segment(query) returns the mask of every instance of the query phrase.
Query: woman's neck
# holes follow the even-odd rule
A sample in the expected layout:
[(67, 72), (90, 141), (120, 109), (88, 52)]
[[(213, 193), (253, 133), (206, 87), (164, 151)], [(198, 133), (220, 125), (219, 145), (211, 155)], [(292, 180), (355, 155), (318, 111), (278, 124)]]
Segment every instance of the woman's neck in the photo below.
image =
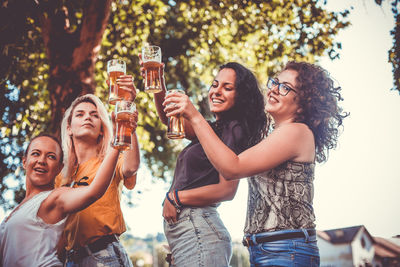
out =
[(281, 125), (288, 124), (288, 123), (292, 123), (294, 122), (294, 118), (283, 118), (285, 119), (274, 118), (274, 123), (275, 127), (273, 128), (277, 128)]
[(84, 163), (90, 159), (94, 157), (98, 156), (98, 145), (97, 143), (89, 142), (85, 140), (74, 139), (74, 141), (75, 151), (78, 163), (80, 164)]
[(54, 183), (50, 183), (52, 184), (49, 184), (41, 186), (32, 186), (27, 184), (26, 193), (25, 197), (21, 203), (23, 203), (30, 199), (34, 196), (42, 192), (49, 191), (54, 189)]

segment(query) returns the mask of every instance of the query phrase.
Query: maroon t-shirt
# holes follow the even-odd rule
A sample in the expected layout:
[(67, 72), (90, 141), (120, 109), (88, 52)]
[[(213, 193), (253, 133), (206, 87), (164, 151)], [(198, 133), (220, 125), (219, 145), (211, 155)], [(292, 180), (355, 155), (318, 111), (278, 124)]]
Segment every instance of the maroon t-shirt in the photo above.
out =
[[(195, 139), (186, 147), (182, 150), (178, 157), (174, 174), (174, 178), (171, 187), (172, 190), (180, 190), (196, 188), (207, 185), (219, 183), (219, 174), (208, 159), (198, 139)], [(233, 151), (237, 154), (241, 153), (246, 148), (247, 138), (246, 138), (243, 130), (238, 121), (234, 120), (228, 121), (218, 121), (218, 126), (213, 128), (219, 129), (215, 132), (225, 144)]]

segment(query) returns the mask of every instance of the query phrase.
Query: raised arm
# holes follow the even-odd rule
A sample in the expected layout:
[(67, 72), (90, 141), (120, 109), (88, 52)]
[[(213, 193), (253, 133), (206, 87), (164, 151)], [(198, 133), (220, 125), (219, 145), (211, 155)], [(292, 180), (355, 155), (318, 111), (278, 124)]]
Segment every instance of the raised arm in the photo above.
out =
[[(164, 63), (160, 63), (163, 65), (160, 68), (160, 75), (161, 79), (160, 84), (161, 82), (162, 91), (157, 93), (154, 93), (154, 99), (156, 110), (161, 122), (165, 125), (168, 125), (168, 118), (165, 113), (163, 103), (165, 99), (167, 90), (166, 89), (164, 73), (164, 69), (165, 65)], [(185, 132), (186, 138), (191, 140), (195, 138), (195, 134), (189, 122), (185, 120), (184, 125)], [(144, 78), (144, 68), (140, 52), (139, 54), (139, 63), (141, 67), (140, 69), (142, 77)]]
[[(132, 119), (131, 123), (133, 130), (132, 129), (131, 140), (132, 148), (123, 152), (123, 159), (122, 172), (124, 180), (124, 186), (128, 189), (133, 189), (136, 183), (136, 174), (140, 164), (140, 156), (138, 142), (135, 130), (137, 126), (138, 114), (136, 110)], [(123, 75), (118, 78), (117, 83), (120, 89), (124, 90), (129, 93), (129, 100), (134, 102), (136, 95), (136, 89), (134, 85), (132, 75)], [(115, 119), (113, 116), (113, 122), (115, 125)]]
[[(210, 161), (219, 172), (223, 176), (228, 180), (248, 177), (271, 169), (288, 160), (297, 160), (301, 161), (304, 157), (302, 151), (307, 150), (308, 154), (313, 153), (314, 145), (313, 137), (312, 133), (305, 124), (297, 123), (289, 123), (282, 125), (276, 129), (265, 139), (258, 144), (237, 155), (222, 142), (214, 132), (207, 122), (194, 107), (186, 95), (172, 94), (164, 101), (165, 110), (168, 116), (180, 114), (184, 116), (191, 124), (200, 142)], [(178, 103), (174, 110), (165, 105), (171, 102)]]
[[(168, 117), (167, 119), (166, 114), (164, 111), (163, 106), (162, 104), (165, 98), (166, 94), (166, 89), (164, 75), (164, 63), (161, 63), (160, 71), (160, 75), (161, 79), (160, 81), (162, 89), (162, 91), (158, 93), (154, 93), (154, 100), (158, 116), (163, 124), (166, 125), (168, 124)], [(140, 70), (142, 78), (145, 79), (145, 71), (141, 53), (138, 54), (139, 60)]]
[(134, 132), (131, 137), (132, 149), (124, 151), (123, 154), (123, 162), (122, 169), (124, 180), (124, 186), (128, 189), (130, 190), (134, 188), (136, 184), (137, 172), (138, 169), (140, 164), (140, 156), (138, 142), (136, 133)]
[(123, 152), (123, 161), (122, 170), (124, 181), (124, 186), (130, 190), (134, 188), (136, 184), (137, 173), (140, 163), (140, 157), (138, 141), (136, 131), (138, 115), (137, 110), (134, 114), (134, 119), (131, 123), (133, 128), (131, 136), (131, 146), (132, 148)]
[(90, 185), (76, 188), (62, 187), (55, 189), (42, 204), (38, 212), (38, 216), (48, 223), (55, 223), (64, 218), (69, 214), (84, 209), (101, 197), (106, 191), (114, 175), (115, 169), (118, 159), (119, 151), (110, 147), (108, 152), (99, 168), (93, 181)]

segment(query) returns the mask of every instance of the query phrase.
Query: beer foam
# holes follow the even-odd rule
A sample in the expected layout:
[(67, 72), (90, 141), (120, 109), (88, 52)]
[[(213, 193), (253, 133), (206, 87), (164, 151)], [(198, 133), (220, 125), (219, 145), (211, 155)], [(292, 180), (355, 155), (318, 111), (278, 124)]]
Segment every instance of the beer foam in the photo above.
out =
[(123, 66), (119, 65), (112, 65), (114, 66), (109, 66), (108, 68), (108, 72), (118, 71), (121, 72), (125, 73), (125, 68)]

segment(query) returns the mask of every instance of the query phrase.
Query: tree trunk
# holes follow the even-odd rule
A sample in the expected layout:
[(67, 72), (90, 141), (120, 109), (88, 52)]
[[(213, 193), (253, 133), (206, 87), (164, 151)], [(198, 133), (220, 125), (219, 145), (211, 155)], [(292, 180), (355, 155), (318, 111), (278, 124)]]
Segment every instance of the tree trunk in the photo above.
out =
[(68, 16), (68, 11), (66, 7), (57, 10), (52, 14), (42, 14), (41, 18), (42, 34), (50, 67), (49, 74), (48, 90), (50, 95), (51, 123), (50, 131), (58, 135), (60, 134), (60, 126), (64, 112), (70, 105), (75, 98), (81, 95), (94, 92), (95, 88), (95, 76), (94, 71), (99, 49), (104, 31), (107, 25), (110, 13), (111, 4), (111, 0), (87, 0), (84, 5), (82, 22), (74, 32), (70, 31)]

